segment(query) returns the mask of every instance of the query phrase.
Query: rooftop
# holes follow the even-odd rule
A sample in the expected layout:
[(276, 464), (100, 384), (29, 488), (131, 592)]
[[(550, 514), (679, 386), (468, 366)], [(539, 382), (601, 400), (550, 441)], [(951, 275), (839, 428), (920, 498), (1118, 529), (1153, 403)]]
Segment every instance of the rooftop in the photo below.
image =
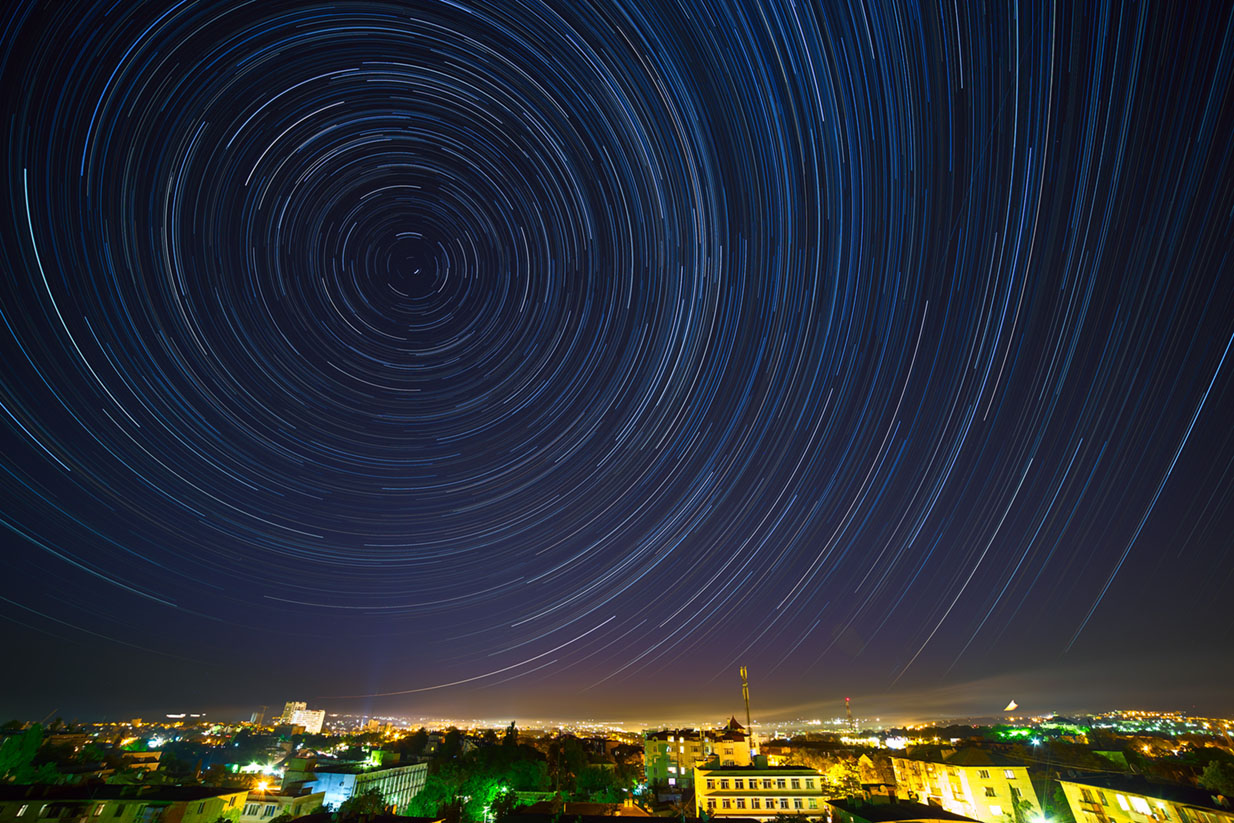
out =
[(140, 800), (150, 802), (184, 802), (245, 793), (247, 789), (207, 787), (203, 786), (146, 786), (124, 785), (18, 785), (0, 784), (0, 801), (10, 801), (31, 799), (61, 801), (123, 800)]
[(873, 823), (893, 823), (897, 821), (936, 820), (951, 821), (958, 823), (976, 823), (972, 819), (931, 805), (907, 802), (882, 803), (848, 800), (828, 800), (828, 805)]

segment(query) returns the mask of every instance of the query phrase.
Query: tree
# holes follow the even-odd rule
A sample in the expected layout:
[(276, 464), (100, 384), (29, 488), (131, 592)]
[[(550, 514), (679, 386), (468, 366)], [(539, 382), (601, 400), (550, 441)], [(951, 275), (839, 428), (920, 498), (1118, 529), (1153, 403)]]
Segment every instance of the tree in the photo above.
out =
[(337, 820), (345, 820), (363, 815), (373, 815), (382, 813), (386, 807), (385, 799), (381, 792), (374, 788), (349, 798), (340, 804), (337, 815)]
[(1205, 767), (1198, 780), (1200, 786), (1227, 796), (1234, 796), (1234, 765), (1228, 762), (1217, 760), (1212, 760)]

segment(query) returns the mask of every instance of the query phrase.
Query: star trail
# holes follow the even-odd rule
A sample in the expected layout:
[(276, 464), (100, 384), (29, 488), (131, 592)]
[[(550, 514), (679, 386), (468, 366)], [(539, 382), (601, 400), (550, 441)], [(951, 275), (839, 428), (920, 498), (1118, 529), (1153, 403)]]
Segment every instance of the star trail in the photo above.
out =
[[(2, 381), (2, 630), (10, 656), (37, 661), (37, 673), (12, 686), (11, 706), (121, 707), (130, 700), (275, 701), (290, 689), (337, 705), (483, 707), (657, 705), (661, 690), (730, 696), (736, 665), (748, 665), (764, 710), (833, 699), (849, 690), (885, 694), (1059, 672), (1048, 698), (1074, 705), (1136, 677), (1148, 701), (1155, 681), (1137, 669), (1190, 671), (1193, 687), (1229, 670), (1234, 473), (1234, 9), (1223, 3), (943, 5), (853, 2), (111, 2), (21, 2), (3, 22)], [(1065, 682), (1085, 665), (1105, 668), (1081, 689)]]

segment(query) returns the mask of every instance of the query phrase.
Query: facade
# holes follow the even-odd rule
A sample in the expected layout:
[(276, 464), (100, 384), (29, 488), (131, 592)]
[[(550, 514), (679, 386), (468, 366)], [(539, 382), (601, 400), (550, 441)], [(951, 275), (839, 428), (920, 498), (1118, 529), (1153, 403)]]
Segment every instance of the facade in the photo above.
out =
[(336, 811), (346, 799), (374, 790), (381, 792), (386, 807), (392, 807), (396, 813), (401, 812), (411, 800), (425, 785), (428, 767), (427, 763), (422, 763), (373, 768), (358, 764), (350, 765), (327, 766), (319, 763), (308, 784), (313, 792), (324, 794), (324, 804)]
[(292, 717), (297, 712), (302, 712), (307, 710), (307, 703), (300, 701), (287, 701), (285, 705), (283, 712), (276, 721), (279, 723), (292, 723)]
[(729, 817), (769, 819), (779, 815), (803, 815), (815, 817), (823, 813), (826, 797), (821, 777), (816, 770), (804, 767), (770, 767), (760, 763), (750, 766), (725, 766), (712, 763), (694, 768), (693, 781), (695, 796), (696, 814), (701, 817), (704, 812), (711, 818)]
[(323, 726), (325, 714), (324, 710), (318, 710), (298, 709), (293, 711), (288, 721), (291, 725), (302, 726), (308, 734), (319, 734)]
[(1119, 776), (1059, 781), (1077, 823), (1234, 823), (1234, 801), (1206, 790), (1185, 786), (1158, 784)]
[(749, 766), (751, 762), (751, 744), (745, 729), (733, 717), (725, 727), (717, 731), (700, 731), (693, 729), (663, 730), (644, 734), (644, 771), (647, 784), (683, 787), (692, 786), (695, 766), (703, 764), (714, 757), (724, 766)]
[(325, 802), (323, 792), (297, 795), (289, 795), (276, 792), (262, 792), (254, 791), (249, 793), (238, 819), (240, 823), (264, 823), (287, 813), (294, 817), (300, 817), (312, 813)]
[(976, 748), (968, 748), (933, 757), (892, 757), (892, 763), (900, 793), (908, 793), (911, 800), (938, 805), (947, 811), (985, 823), (1014, 823), (1016, 819), (1016, 805), (1020, 805), (1022, 820), (1032, 820), (1039, 816), (1041, 807), (1028, 774), (1027, 766), (998, 753)]
[(179, 787), (104, 785), (100, 786), (0, 785), (0, 823), (94, 823), (214, 823), (220, 819), (238, 820), (248, 790), (201, 787)]

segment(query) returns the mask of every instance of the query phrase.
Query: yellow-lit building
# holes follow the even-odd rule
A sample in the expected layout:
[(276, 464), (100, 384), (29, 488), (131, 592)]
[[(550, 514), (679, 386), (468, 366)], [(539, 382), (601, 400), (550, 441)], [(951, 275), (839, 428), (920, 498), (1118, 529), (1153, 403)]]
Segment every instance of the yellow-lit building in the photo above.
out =
[(694, 767), (715, 757), (721, 766), (750, 766), (750, 743), (744, 728), (733, 717), (724, 728), (716, 731), (700, 731), (693, 729), (664, 730), (646, 733), (644, 737), (644, 760), (645, 780), (652, 785), (666, 785), (672, 787), (684, 787), (692, 785)]
[(1059, 781), (1077, 823), (1234, 823), (1234, 800), (1203, 789), (1184, 786), (1151, 783), (1147, 781), (1120, 777), (1099, 777)]
[(758, 758), (755, 765), (727, 766), (711, 763), (695, 767), (693, 777), (696, 811), (700, 817), (704, 812), (710, 817), (773, 818), (777, 815), (803, 815), (815, 817), (823, 813), (826, 797), (821, 777), (816, 770), (804, 767), (767, 767), (763, 758)]
[(986, 823), (1014, 823), (1016, 805), (1021, 803), (1021, 820), (1032, 821), (1039, 819), (1041, 807), (1030, 779), (1026, 765), (998, 753), (972, 747), (928, 757), (893, 757), (892, 762), (899, 793), (908, 795), (911, 800), (939, 805), (945, 810)]

